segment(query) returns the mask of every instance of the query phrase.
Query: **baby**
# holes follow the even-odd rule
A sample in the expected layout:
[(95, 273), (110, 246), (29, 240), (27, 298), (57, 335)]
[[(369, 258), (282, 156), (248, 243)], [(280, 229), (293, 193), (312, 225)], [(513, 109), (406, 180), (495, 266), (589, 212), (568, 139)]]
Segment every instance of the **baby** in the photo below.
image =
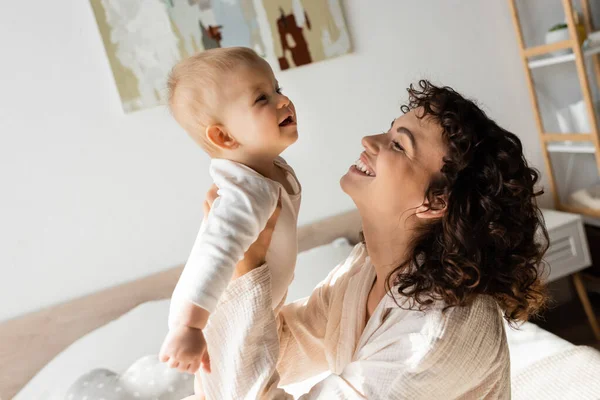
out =
[(218, 197), (205, 217), (187, 262), (172, 296), (169, 320), (169, 332), (161, 348), (160, 359), (171, 367), (192, 373), (198, 371), (206, 351), (206, 343), (212, 346), (210, 333), (209, 314), (219, 311), (218, 302), (231, 279), (236, 265), (264, 228), (280, 201), (282, 208), (273, 233), (266, 260), (271, 275), (273, 306), (275, 313), (283, 305), (288, 287), (293, 278), (297, 251), (297, 219), (300, 203), (301, 188), (292, 168), (278, 155), (297, 140), (298, 135), (294, 105), (282, 92), (268, 63), (250, 49), (238, 47), (208, 50), (186, 59), (174, 67), (169, 80), (169, 106), (176, 120), (187, 132), (211, 157), (210, 174), (218, 189)]

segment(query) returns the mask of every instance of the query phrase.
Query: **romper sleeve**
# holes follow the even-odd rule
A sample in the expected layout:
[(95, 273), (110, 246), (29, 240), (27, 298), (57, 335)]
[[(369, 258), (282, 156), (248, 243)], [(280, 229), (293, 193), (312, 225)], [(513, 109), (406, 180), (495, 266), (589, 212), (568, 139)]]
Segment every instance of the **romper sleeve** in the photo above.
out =
[[(218, 301), (231, 279), (236, 265), (263, 229), (276, 207), (279, 196), (279, 187), (273, 182), (242, 166), (226, 160), (219, 160), (218, 164), (213, 161), (211, 168), (211, 174), (218, 189), (218, 196), (201, 227), (183, 271), (175, 289), (173, 297), (175, 304), (184, 299), (213, 313)], [(170, 321), (175, 317), (170, 314)]]

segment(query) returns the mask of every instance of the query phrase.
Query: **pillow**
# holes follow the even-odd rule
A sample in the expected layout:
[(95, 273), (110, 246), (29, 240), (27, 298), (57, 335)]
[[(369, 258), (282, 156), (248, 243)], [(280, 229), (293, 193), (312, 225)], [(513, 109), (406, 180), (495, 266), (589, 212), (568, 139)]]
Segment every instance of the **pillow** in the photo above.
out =
[(328, 244), (324, 245), (299, 253), (297, 259), (294, 278), (288, 289), (286, 304), (309, 296), (317, 285), (326, 278), (330, 271), (332, 270), (349, 256), (353, 248), (349, 241), (345, 238), (339, 238)]
[(169, 307), (169, 299), (141, 304), (122, 316), (80, 338), (59, 354), (42, 369), (36, 375), (13, 399), (20, 400), (42, 399), (47, 400), (64, 400), (69, 387), (84, 374), (95, 369), (105, 369), (110, 371), (123, 372), (137, 360), (150, 354), (156, 355), (159, 351), (162, 341), (167, 333), (167, 319)]
[(84, 375), (75, 382), (67, 392), (66, 400), (90, 399), (109, 400), (128, 400), (132, 399), (147, 400), (178, 400), (194, 394), (194, 380), (192, 375), (179, 372), (160, 362), (156, 356), (147, 356), (138, 360), (121, 375), (105, 369), (96, 369)]

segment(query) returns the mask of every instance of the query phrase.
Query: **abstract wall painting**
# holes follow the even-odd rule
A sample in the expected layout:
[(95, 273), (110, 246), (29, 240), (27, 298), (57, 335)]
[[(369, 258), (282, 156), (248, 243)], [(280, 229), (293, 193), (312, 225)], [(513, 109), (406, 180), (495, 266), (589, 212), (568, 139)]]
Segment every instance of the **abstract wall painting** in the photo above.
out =
[(252, 48), (271, 63), (275, 69), (285, 70), (336, 57), (351, 52), (351, 44), (339, 0), (90, 0), (119, 93), (124, 111), (129, 112), (162, 104), (166, 101), (166, 80), (169, 72), (175, 63), (192, 54), (216, 47), (244, 46)]

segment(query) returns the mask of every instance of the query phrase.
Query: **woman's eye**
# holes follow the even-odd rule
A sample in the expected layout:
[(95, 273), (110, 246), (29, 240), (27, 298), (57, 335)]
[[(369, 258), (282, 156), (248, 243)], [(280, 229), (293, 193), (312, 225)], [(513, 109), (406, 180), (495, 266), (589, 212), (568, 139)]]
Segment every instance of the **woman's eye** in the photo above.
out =
[(264, 94), (262, 94), (256, 98), (255, 103), (259, 103), (258, 102), (267, 100), (267, 96)]
[(406, 150), (396, 141), (392, 141), (394, 149), (401, 151), (402, 151)]

